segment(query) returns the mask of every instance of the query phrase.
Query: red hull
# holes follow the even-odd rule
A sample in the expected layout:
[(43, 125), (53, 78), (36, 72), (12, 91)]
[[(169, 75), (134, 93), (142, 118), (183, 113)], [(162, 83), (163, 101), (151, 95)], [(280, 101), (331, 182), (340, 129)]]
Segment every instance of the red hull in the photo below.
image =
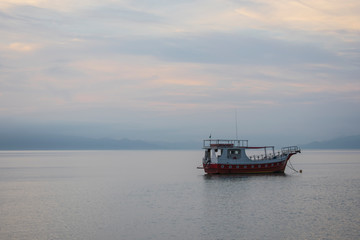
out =
[(287, 159), (279, 162), (273, 163), (257, 163), (255, 162), (251, 164), (203, 164), (204, 171), (209, 174), (235, 174), (268, 173), (283, 173), (285, 170), (287, 162), (293, 154), (290, 154)]

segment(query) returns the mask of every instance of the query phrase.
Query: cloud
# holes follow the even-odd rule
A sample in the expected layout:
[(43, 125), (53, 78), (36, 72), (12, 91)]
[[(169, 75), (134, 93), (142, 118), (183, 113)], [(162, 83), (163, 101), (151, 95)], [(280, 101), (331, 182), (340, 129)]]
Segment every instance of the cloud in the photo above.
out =
[(159, 16), (145, 11), (140, 10), (132, 9), (122, 6), (114, 4), (107, 4), (109, 5), (98, 6), (95, 8), (88, 10), (84, 10), (83, 13), (87, 18), (95, 19), (103, 22), (108, 20), (112, 20), (117, 22), (121, 24), (121, 21), (140, 23), (146, 25), (155, 24), (165, 20)]
[[(190, 79), (179, 79), (173, 78), (171, 79), (166, 79), (156, 80), (152, 82), (155, 84), (164, 85), (168, 85), (185, 86), (204, 86), (208, 85), (208, 83), (203, 81), (194, 80)], [(173, 93), (176, 95), (177, 95), (177, 93)]]
[(123, 39), (103, 39), (102, 46), (98, 45), (96, 46), (119, 54), (138, 55), (153, 56), (165, 61), (228, 64), (281, 64), (314, 63), (334, 63), (342, 60), (337, 53), (316, 43), (294, 42), (273, 38), (265, 33), (263, 36), (257, 36), (258, 33), (245, 32), (235, 33), (213, 32), (212, 33), (200, 34), (196, 35), (190, 34), (181, 34), (177, 36), (162, 38), (164, 37), (130, 37)]
[[(360, 61), (358, 19), (358, 3), (354, 1), (343, 3), (332, 1), (282, 1), (278, 2), (260, 1), (203, 1), (94, 1), (29, 1), (3, 1), (0, 5), (0, 112), (2, 116), (49, 122), (55, 121), (94, 122), (106, 124), (113, 123), (118, 133), (132, 134), (128, 129), (163, 132), (174, 130), (190, 135), (214, 128), (229, 133), (233, 131), (227, 118), (233, 116), (234, 109), (238, 109), (246, 126), (245, 132), (258, 131), (258, 126), (266, 126), (265, 131), (290, 130), (299, 135), (314, 134), (324, 134), (317, 127), (325, 121), (339, 129), (351, 129), (331, 117), (334, 112), (333, 108), (340, 109), (341, 118), (355, 123), (359, 116), (354, 110), (359, 102), (359, 65)], [(303, 127), (296, 131), (291, 128), (295, 123)], [(352, 124), (353, 131), (358, 131), (358, 124)], [(305, 125), (315, 126), (308, 130)]]
[(21, 52), (30, 52), (35, 50), (39, 47), (35, 44), (31, 44), (27, 43), (14, 42), (16, 43), (11, 43), (8, 48), (11, 50)]
[(259, 27), (274, 26), (299, 29), (306, 31), (334, 31), (338, 29), (345, 29), (355, 31), (360, 30), (360, 26), (359, 22), (360, 17), (358, 13), (360, 9), (360, 4), (356, 1), (339, 2), (337, 1), (326, 1), (322, 0), (310, 1), (305, 0), (301, 1), (282, 1), (270, 2), (261, 0), (259, 1), (254, 1), (258, 4), (245, 5), (235, 9), (235, 12), (252, 27)]

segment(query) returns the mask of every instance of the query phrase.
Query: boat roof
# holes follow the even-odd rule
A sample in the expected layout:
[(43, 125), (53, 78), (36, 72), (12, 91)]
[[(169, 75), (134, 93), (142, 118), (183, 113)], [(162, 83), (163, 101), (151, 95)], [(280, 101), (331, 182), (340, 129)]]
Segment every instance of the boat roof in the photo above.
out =
[(274, 146), (248, 146), (248, 140), (237, 140), (217, 139), (206, 139), (208, 140), (203, 140), (203, 149), (213, 149), (232, 148), (236, 148), (255, 149), (274, 148)]

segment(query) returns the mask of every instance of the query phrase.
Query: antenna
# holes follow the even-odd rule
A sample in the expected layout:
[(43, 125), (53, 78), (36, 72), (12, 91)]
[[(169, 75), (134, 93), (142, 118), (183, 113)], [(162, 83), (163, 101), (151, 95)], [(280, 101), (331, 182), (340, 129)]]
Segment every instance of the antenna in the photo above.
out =
[(236, 140), (238, 140), (238, 132), (237, 119), (237, 109), (235, 109), (235, 118), (236, 132)]

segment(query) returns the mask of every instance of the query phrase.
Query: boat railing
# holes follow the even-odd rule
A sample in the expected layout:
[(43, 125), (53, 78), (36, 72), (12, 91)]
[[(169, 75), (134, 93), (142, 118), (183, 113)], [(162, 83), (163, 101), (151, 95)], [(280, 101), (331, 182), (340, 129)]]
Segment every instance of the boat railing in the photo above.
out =
[(288, 147), (283, 147), (281, 150), (282, 154), (298, 153), (302, 152), (301, 151), (299, 147), (297, 146), (290, 146)]
[(263, 154), (259, 155), (253, 155), (249, 156), (249, 159), (255, 161), (271, 160), (277, 158), (275, 157), (279, 157), (281, 155), (277, 155), (270, 153), (266, 155)]
[(230, 140), (214, 139), (210, 139), (208, 140), (204, 140), (203, 143), (203, 148), (218, 148), (235, 147), (248, 147), (248, 140)]

